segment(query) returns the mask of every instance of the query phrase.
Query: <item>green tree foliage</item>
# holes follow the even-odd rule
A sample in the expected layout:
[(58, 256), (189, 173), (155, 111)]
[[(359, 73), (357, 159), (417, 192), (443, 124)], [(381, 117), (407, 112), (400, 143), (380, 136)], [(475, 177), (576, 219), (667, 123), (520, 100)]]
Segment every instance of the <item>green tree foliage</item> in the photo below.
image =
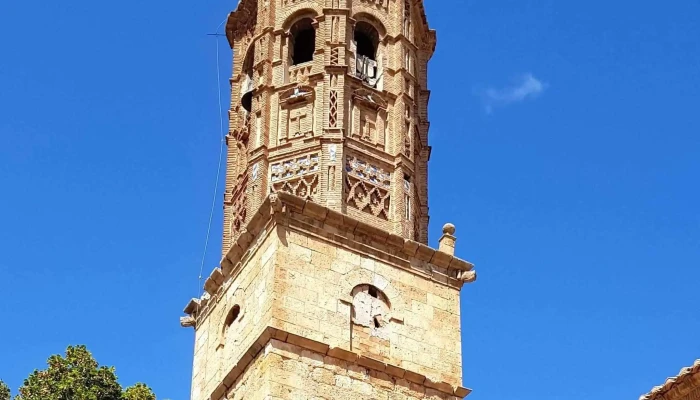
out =
[(11, 398), (11, 393), (9, 388), (1, 379), (0, 382), (0, 400), (10, 400)]
[(123, 400), (156, 400), (156, 397), (152, 390), (146, 385), (142, 383), (138, 383), (124, 390)]
[[(14, 400), (156, 400), (155, 396), (149, 387), (143, 384), (137, 384), (123, 392), (121, 386), (118, 382), (113, 367), (100, 366), (85, 346), (68, 346), (65, 357), (58, 355), (53, 355), (47, 360), (48, 368), (44, 370), (36, 370), (27, 378), (19, 389), (19, 394)], [(0, 400), (4, 400), (1, 396)]]

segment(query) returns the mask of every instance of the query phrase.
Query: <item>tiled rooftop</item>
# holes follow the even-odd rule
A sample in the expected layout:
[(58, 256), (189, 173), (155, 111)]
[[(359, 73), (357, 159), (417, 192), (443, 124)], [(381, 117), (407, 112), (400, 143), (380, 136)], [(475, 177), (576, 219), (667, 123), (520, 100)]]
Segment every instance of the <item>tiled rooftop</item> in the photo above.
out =
[(672, 390), (675, 387), (682, 384), (687, 380), (697, 375), (700, 382), (700, 359), (697, 359), (692, 366), (681, 369), (681, 370), (677, 376), (668, 378), (662, 385), (654, 387), (650, 392), (644, 395), (640, 396), (639, 400), (660, 400), (662, 399), (667, 400), (665, 394)]

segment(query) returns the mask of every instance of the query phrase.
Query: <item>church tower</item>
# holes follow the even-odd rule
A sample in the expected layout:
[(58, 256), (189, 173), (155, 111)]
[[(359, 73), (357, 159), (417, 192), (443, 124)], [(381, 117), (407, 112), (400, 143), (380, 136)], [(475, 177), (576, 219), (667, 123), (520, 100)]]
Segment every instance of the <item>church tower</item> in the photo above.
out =
[(181, 325), (196, 328), (191, 400), (199, 400), (459, 399), (470, 393), (462, 385), (459, 297), (463, 284), (476, 280), (473, 265), (455, 256), (455, 227), (446, 224), (437, 250), (428, 247), (428, 107), (427, 66), (436, 46), (436, 33), (428, 27), (422, 0), (241, 0), (226, 22), (226, 35), (234, 54), (230, 106), (222, 261), (205, 282), (205, 295), (188, 303)]

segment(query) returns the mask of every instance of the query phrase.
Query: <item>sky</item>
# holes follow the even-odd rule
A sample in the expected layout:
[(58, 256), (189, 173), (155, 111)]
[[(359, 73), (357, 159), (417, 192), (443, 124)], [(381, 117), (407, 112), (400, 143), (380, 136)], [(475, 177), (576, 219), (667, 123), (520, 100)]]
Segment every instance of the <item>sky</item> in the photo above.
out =
[[(667, 2), (516, 0), (426, 0), (430, 26), (438, 31), (438, 45), (429, 70), (432, 159), (430, 163), (430, 243), (435, 246), (444, 222), (457, 225), (457, 255), (476, 264), (479, 279), (462, 291), (464, 385), (473, 389), (472, 400), (635, 399), (700, 357), (698, 294), (700, 280), (700, 3), (693, 0)], [(199, 274), (212, 199), (221, 136), (217, 95), (217, 48), (223, 94), (230, 71), (230, 51), (224, 39), (209, 35), (235, 6), (235, 1), (58, 2), (4, 1), (0, 7), (0, 279), (3, 317), (0, 327), (0, 376), (15, 390), (32, 370), (45, 367), (46, 358), (72, 344), (86, 344), (101, 364), (114, 365), (123, 386), (146, 381), (162, 399), (189, 399), (194, 330), (179, 327), (183, 306), (200, 292)], [(220, 255), (221, 196), (219, 192), (204, 269), (207, 273), (215, 267)]]

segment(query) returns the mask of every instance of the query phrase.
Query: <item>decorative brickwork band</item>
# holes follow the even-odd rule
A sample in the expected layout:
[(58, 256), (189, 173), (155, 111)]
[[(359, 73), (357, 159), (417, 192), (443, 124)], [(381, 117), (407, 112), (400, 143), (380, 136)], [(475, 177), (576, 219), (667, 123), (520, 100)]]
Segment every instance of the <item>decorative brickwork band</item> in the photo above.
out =
[(346, 192), (347, 196), (346, 200), (347, 204), (357, 209), (385, 220), (389, 220), (390, 202), (390, 189), (391, 175), (380, 168), (357, 158), (349, 155), (346, 160)]
[(248, 180), (246, 174), (234, 189), (231, 199), (231, 212), (230, 235), (233, 239), (240, 233), (246, 222), (247, 210), (248, 205), (247, 202), (247, 194)]
[(272, 193), (285, 192), (309, 200), (317, 200), (319, 178), (318, 174), (319, 170), (319, 158), (318, 153), (314, 153), (305, 156), (276, 163), (271, 166)]
[(329, 127), (333, 128), (337, 126), (337, 114), (338, 106), (337, 102), (338, 98), (338, 93), (334, 90), (330, 90), (329, 101)]

